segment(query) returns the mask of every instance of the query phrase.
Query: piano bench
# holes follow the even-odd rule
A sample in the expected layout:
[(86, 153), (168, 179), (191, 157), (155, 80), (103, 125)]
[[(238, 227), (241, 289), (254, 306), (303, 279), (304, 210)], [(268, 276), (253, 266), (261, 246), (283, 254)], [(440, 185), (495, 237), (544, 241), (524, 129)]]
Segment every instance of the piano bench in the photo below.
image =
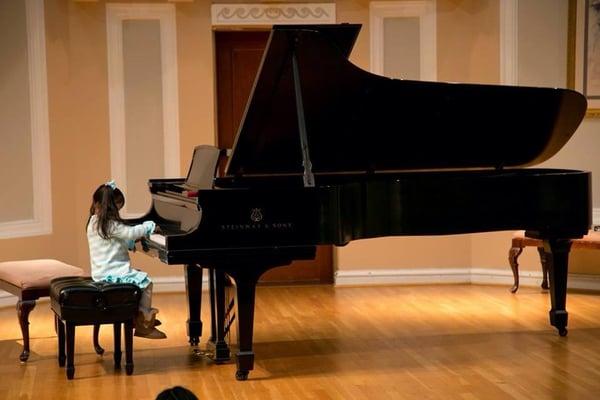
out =
[[(49, 296), (50, 281), (55, 278), (66, 276), (79, 276), (83, 275), (83, 269), (52, 259), (37, 259), (33, 260), (0, 262), (0, 289), (18, 297), (16, 308), (23, 339), (23, 350), (19, 357), (21, 362), (26, 362), (30, 354), (29, 321), (28, 319), (30, 311), (34, 309), (37, 299)], [(96, 349), (101, 349), (97, 343), (97, 332), (95, 332), (95, 341)]]
[(121, 355), (121, 323), (124, 327), (126, 362), (125, 366), (127, 375), (131, 375), (133, 371), (133, 334), (134, 320), (137, 314), (141, 290), (137, 285), (129, 284), (94, 282), (91, 278), (77, 277), (64, 277), (51, 280), (50, 291), (51, 307), (55, 314), (55, 319), (58, 329), (58, 356), (59, 366), (65, 366), (66, 358), (66, 374), (68, 379), (72, 379), (74, 375), (74, 353), (75, 327), (81, 325), (91, 325), (112, 324), (114, 328), (114, 361), (115, 369), (120, 369)]
[[(519, 284), (518, 259), (524, 248), (529, 246), (537, 248), (540, 258), (542, 269), (542, 273), (543, 277), (541, 285), (542, 289), (548, 289), (548, 267), (546, 255), (544, 251), (543, 244), (541, 240), (526, 237), (524, 231), (518, 231), (513, 234), (511, 246), (508, 257), (513, 274), (514, 282), (511, 292), (514, 293), (518, 290)], [(600, 249), (600, 232), (590, 230), (587, 235), (579, 239), (575, 239), (571, 241), (571, 249)]]

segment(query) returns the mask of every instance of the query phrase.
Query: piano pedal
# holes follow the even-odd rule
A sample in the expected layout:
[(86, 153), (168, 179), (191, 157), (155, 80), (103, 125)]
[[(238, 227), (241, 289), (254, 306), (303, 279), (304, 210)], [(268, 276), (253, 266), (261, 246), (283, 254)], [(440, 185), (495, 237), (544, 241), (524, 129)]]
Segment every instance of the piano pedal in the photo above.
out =
[(201, 349), (198, 347), (192, 349), (192, 354), (197, 357), (200, 358), (211, 358), (212, 356), (212, 352), (209, 350), (205, 349)]

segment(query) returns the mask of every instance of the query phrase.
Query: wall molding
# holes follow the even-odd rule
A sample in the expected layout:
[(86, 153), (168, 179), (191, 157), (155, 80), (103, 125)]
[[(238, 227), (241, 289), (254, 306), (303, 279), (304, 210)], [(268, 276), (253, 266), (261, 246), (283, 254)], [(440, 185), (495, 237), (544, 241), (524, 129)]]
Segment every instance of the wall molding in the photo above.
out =
[(600, 208), (593, 208), (593, 212), (592, 217), (594, 226), (595, 225), (600, 225)]
[(339, 270), (334, 273), (334, 286), (341, 286), (366, 285), (419, 284), (458, 283), (470, 283), (470, 268), (464, 268), (444, 269), (438, 268), (420, 268), (418, 269), (384, 269), (362, 270)]
[[(174, 276), (152, 278), (153, 284), (153, 293), (165, 293), (174, 292), (176, 293), (185, 292), (185, 279), (183, 274)], [(208, 277), (205, 270), (204, 272), (203, 270), (202, 287), (203, 292), (208, 290)]]
[(211, 7), (211, 17), (213, 26), (242, 25), (261, 25), (284, 24), (332, 24), (336, 22), (336, 8), (335, 3), (281, 3), (259, 4), (250, 3), (246, 4), (213, 4)]
[[(153, 287), (153, 293), (185, 293), (185, 278), (181, 273), (180, 275), (161, 277), (152, 278), (154, 284)], [(14, 307), (18, 300), (18, 297), (11, 294), (3, 290), (0, 290), (0, 307), (5, 307), (9, 306)], [(208, 276), (205, 270), (204, 272), (202, 282), (202, 287), (203, 291), (208, 291)], [(39, 299), (38, 302), (48, 302), (49, 297)]]
[[(123, 21), (135, 19), (140, 20), (158, 20), (160, 24), (163, 118), (164, 176), (180, 176), (180, 151), (178, 85), (178, 76), (175, 5), (171, 4), (106, 4), (107, 44), (109, 104), (109, 114), (111, 169), (112, 178), (123, 191), (127, 194), (126, 154), (125, 105), (123, 58)], [(139, 215), (127, 211), (127, 202), (122, 212), (122, 216), (126, 218), (135, 217)]]
[(3, 290), (0, 290), (0, 307), (7, 307), (9, 306), (14, 307), (18, 301), (18, 297), (11, 294)]
[[(439, 268), (422, 268), (424, 269), (362, 270), (336, 271), (333, 284), (340, 287), (347, 286), (363, 286), (382, 285), (447, 284), (506, 285), (507, 289), (513, 285), (513, 277), (510, 269), (460, 268), (451, 269)], [(578, 289), (600, 291), (600, 275), (569, 274), (568, 281), (568, 289)], [(520, 286), (539, 286), (542, 278), (541, 271), (520, 271)]]
[[(334, 287), (352, 286), (407, 285), (463, 284), (486, 285), (504, 285), (508, 290), (513, 284), (512, 272), (508, 269), (462, 268), (449, 269), (437, 268), (425, 268), (421, 269), (363, 270), (336, 271), (335, 275)], [(185, 293), (185, 279), (182, 274), (178, 275), (153, 278), (154, 285), (153, 293)], [(568, 288), (595, 291), (600, 291), (600, 275), (569, 274), (568, 283)], [(541, 271), (520, 271), (520, 287), (539, 287), (542, 278)], [(0, 307), (14, 306), (19, 298), (0, 289)], [(203, 292), (208, 291), (208, 277), (205, 270), (202, 281)], [(47, 302), (49, 298), (42, 298), (38, 302)]]
[(48, 113), (48, 100), (44, 5), (43, 0), (26, 0), (25, 4), (26, 16), (27, 46), (29, 87), (30, 107), (32, 168), (33, 204), (33, 219), (27, 220), (9, 221), (0, 223), (0, 239), (52, 234), (51, 172)]
[(500, 72), (501, 84), (508, 85), (518, 85), (518, 0), (505, 0), (500, 3)]
[(420, 33), (420, 80), (431, 81), (437, 81), (436, 16), (436, 0), (420, 0), (418, 1), (377, 1), (371, 2), (369, 6), (370, 20), (370, 68), (373, 73), (380, 75), (384, 75), (384, 18), (411, 17), (419, 17)]

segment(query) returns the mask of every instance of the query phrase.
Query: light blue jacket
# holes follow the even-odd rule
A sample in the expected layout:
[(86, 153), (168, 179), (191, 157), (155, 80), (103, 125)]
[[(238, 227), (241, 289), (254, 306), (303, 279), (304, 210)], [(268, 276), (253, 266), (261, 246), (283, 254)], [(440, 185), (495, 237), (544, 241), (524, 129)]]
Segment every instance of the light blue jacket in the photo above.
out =
[(135, 269), (131, 267), (128, 251), (130, 242), (149, 235), (155, 230), (155, 224), (151, 221), (146, 221), (142, 224), (134, 226), (129, 226), (116, 222), (111, 223), (109, 239), (105, 239), (100, 236), (96, 228), (96, 223), (97, 219), (95, 215), (91, 217), (87, 229), (87, 233), (90, 255), (92, 278), (96, 281), (104, 281), (114, 283), (132, 283), (137, 285), (143, 289), (151, 283), (147, 273)]

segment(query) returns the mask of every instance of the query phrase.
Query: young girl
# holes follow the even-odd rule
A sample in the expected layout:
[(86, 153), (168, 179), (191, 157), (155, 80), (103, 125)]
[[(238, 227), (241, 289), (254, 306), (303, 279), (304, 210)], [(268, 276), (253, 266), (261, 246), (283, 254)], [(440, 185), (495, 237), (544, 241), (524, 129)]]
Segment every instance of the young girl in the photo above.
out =
[(155, 327), (160, 323), (155, 317), (159, 310), (151, 307), (152, 283), (147, 273), (131, 268), (128, 250), (132, 248), (135, 241), (154, 232), (155, 223), (151, 221), (146, 221), (139, 225), (133, 226), (125, 225), (119, 215), (119, 211), (123, 206), (125, 202), (123, 194), (116, 186), (113, 180), (98, 187), (94, 193), (87, 228), (87, 235), (90, 253), (92, 278), (96, 281), (104, 281), (112, 283), (132, 283), (138, 286), (143, 290), (139, 305), (139, 312), (135, 324), (135, 336), (153, 339), (163, 339), (167, 336)]

